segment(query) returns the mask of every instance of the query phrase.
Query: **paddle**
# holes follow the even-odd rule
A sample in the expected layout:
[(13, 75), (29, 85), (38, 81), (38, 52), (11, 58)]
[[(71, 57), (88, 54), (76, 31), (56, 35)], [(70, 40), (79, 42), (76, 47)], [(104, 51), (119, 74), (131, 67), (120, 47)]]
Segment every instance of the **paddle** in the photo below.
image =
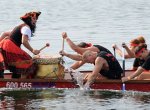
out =
[(62, 51), (64, 51), (64, 39), (63, 37), (62, 46)]
[[(125, 48), (124, 50), (125, 43), (123, 41), (122, 46), (122, 63), (123, 73), (123, 77), (125, 77)], [(122, 90), (124, 93), (125, 89), (125, 83), (123, 83), (122, 86)]]
[[(77, 83), (77, 82), (73, 75), (73, 69), (72, 68), (68, 68), (68, 73), (70, 74), (72, 82), (73, 81), (76, 85)], [(63, 37), (62, 46), (62, 51), (64, 51), (64, 43), (65, 39)], [(65, 63), (67, 61), (62, 62)], [(62, 56), (63, 58), (63, 55)], [(68, 67), (68, 66), (67, 65), (67, 67)]]
[(114, 48), (113, 46), (114, 56), (116, 58), (115, 46)]
[(71, 77), (71, 80), (75, 83), (73, 84), (77, 85), (77, 80), (74, 78), (73, 73), (73, 69), (71, 68), (69, 68), (68, 71)]
[(49, 43), (46, 43), (46, 45), (40, 49), (38, 50), (41, 51), (47, 47), (51, 46), (50, 45)]
[[(62, 51), (64, 51), (64, 43), (65, 39), (63, 37), (62, 44)], [(66, 62), (63, 60), (62, 63), (63, 64)], [(61, 56), (63, 57), (63, 55)], [(63, 59), (64, 59), (65, 58), (63, 58)]]
[(125, 75), (125, 48), (124, 50), (125, 43), (122, 43), (122, 62), (123, 60), (122, 64), (123, 72), (123, 78)]

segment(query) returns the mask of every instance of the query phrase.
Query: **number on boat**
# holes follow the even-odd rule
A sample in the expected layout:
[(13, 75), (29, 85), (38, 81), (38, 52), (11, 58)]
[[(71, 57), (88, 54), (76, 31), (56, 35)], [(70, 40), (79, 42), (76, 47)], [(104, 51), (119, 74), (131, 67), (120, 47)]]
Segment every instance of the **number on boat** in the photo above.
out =
[(21, 83), (15, 82), (7, 82), (6, 84), (6, 88), (32, 88), (32, 83), (28, 83), (20, 82)]

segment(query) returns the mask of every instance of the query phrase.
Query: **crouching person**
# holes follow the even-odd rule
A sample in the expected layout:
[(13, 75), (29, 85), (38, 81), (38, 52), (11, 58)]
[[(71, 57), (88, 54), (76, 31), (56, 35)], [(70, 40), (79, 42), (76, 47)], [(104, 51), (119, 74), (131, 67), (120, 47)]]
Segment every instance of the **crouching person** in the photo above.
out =
[(119, 63), (115, 57), (111, 54), (104, 51), (99, 52), (99, 53), (91, 51), (87, 51), (83, 54), (82, 58), (84, 62), (91, 63), (95, 65), (93, 70), (91, 74), (89, 74), (87, 78), (87, 82), (85, 84), (85, 88), (89, 88), (89, 87), (94, 81), (99, 74), (100, 74), (104, 77), (108, 79), (121, 79), (121, 75), (123, 72), (123, 71)]
[(84, 63), (81, 64), (88, 63), (94, 64), (94, 68), (91, 74), (88, 75), (87, 80), (87, 81), (84, 86), (86, 87), (84, 88), (89, 88), (90, 86), (99, 75), (100, 75), (107, 79), (121, 79), (121, 75), (123, 72), (123, 71), (119, 63), (115, 57), (110, 53), (103, 51), (99, 52), (95, 52), (88, 50), (84, 52), (83, 55), (79, 55), (69, 54), (63, 51), (62, 51), (59, 53), (70, 58), (74, 60), (80, 60)]

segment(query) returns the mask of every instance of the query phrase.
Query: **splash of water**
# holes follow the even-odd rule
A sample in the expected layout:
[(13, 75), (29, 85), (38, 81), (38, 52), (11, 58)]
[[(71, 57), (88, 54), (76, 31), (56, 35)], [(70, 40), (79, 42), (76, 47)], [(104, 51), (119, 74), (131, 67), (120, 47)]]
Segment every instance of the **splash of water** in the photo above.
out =
[(75, 79), (77, 84), (80, 88), (80, 90), (86, 91), (90, 90), (90, 88), (89, 84), (85, 84), (84, 86), (84, 74), (78, 71), (71, 69), (73, 68), (68, 68), (69, 74), (70, 72), (71, 77), (74, 77), (71, 79)]

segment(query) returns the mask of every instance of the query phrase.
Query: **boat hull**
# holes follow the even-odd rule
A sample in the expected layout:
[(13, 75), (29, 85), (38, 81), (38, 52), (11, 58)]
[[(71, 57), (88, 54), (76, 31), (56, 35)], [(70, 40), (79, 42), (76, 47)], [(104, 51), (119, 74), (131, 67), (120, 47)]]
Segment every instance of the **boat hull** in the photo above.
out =
[[(56, 80), (50, 79), (52, 80), (48, 79), (44, 80), (40, 79), (24, 79), (26, 80), (18, 79), (0, 79), (0, 88), (18, 88), (22, 89), (27, 88), (27, 89), (36, 88), (78, 88), (79, 86), (75, 84), (72, 80)], [(97, 81), (91, 85), (91, 89), (103, 89), (107, 90), (105, 89), (114, 90), (124, 90), (122, 89), (123, 85), (122, 82), (119, 80), (104, 80), (102, 81)], [(138, 80), (138, 81), (133, 80), (125, 83), (125, 88), (123, 89), (128, 90), (135, 91), (150, 92), (150, 81), (148, 80)]]
[[(68, 75), (67, 78), (61, 79), (12, 79), (9, 77), (3, 78), (5, 79), (0, 78), (0, 88), (22, 88), (20, 89), (27, 88), (29, 89), (34, 88), (79, 88), (79, 86), (75, 84), (69, 76), (71, 75)], [(125, 83), (124, 87), (123, 89), (123, 84), (121, 80), (107, 80), (98, 79), (91, 85), (91, 89), (105, 89), (112, 90), (124, 90), (124, 89), (128, 91), (128, 90), (135, 91), (150, 92), (150, 80), (132, 80)], [(85, 73), (90, 73), (88, 72), (82, 72)], [(131, 74), (131, 70), (130, 73), (127, 74)]]

